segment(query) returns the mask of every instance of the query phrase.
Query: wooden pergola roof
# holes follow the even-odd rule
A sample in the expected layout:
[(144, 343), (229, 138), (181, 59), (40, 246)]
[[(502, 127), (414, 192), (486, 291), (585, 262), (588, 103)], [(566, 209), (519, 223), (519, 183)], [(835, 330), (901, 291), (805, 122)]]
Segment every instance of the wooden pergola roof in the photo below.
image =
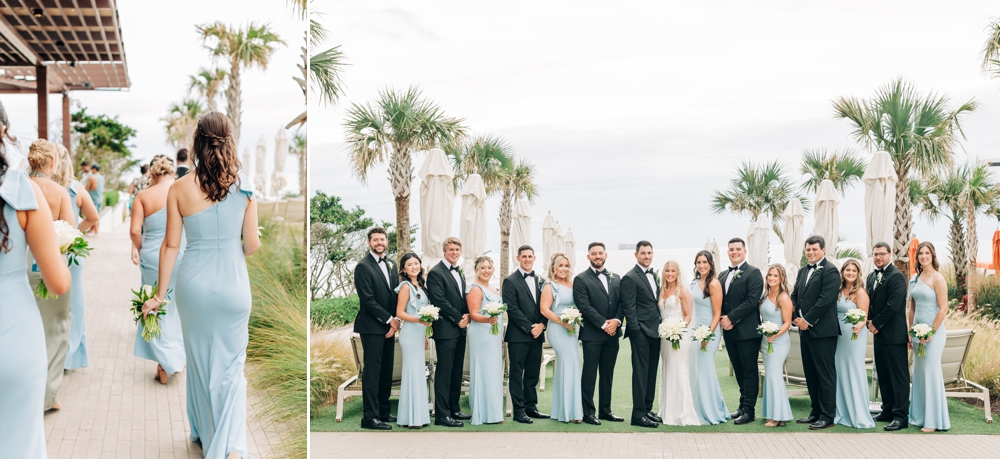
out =
[(47, 66), (47, 93), (58, 93), (73, 90), (122, 90), (130, 86), (120, 24), (115, 0), (0, 0), (0, 72), (0, 93), (36, 93), (36, 67)]

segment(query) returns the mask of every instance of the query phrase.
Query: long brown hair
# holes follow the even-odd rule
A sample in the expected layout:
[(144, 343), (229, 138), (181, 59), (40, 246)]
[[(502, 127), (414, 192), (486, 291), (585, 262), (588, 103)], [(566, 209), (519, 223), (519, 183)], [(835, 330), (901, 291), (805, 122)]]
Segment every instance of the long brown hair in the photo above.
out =
[(697, 280), (701, 280), (701, 274), (697, 268), (697, 262), (698, 258), (704, 256), (709, 264), (709, 270), (706, 276), (703, 291), (703, 298), (709, 298), (710, 294), (710, 285), (713, 279), (715, 279), (716, 274), (716, 270), (712, 252), (703, 249), (696, 254), (694, 274), (694, 278)]
[[(6, 132), (0, 138), (0, 178), (4, 177), (9, 166), (3, 146), (4, 137), (14, 140), (9, 134), (10, 126), (7, 113), (2, 102), (0, 102), (0, 128), (6, 128)], [(9, 230), (8, 224), (4, 215), (5, 200), (0, 199), (0, 252), (6, 253), (10, 251)], [(0, 180), (1, 185), (3, 180)]]
[(200, 189), (206, 193), (208, 200), (215, 202), (224, 200), (230, 192), (231, 186), (239, 181), (239, 173), (241, 166), (232, 134), (230, 121), (226, 116), (215, 111), (206, 114), (199, 120), (194, 137), (193, 150), (193, 158), (195, 162), (195, 173)]
[[(852, 301), (855, 301), (857, 292), (864, 286), (861, 276), (862, 271), (860, 263), (854, 259), (847, 259), (841, 268), (841, 282), (840, 289), (842, 292), (844, 288), (849, 287), (849, 291), (846, 297)], [(847, 285), (847, 281), (843, 274), (848, 265), (853, 265), (857, 271), (857, 276), (854, 282), (849, 286)]]
[(917, 248), (916, 252), (918, 260), (913, 260), (916, 264), (916, 269), (918, 276), (922, 274), (923, 270), (922, 266), (919, 262), (919, 253), (922, 248), (927, 247), (932, 257), (931, 262), (932, 265), (935, 270), (939, 270), (939, 263), (936, 254), (936, 250), (932, 243), (926, 241), (920, 243)]
[(769, 298), (770, 287), (766, 282), (766, 278), (770, 273), (772, 269), (777, 271), (779, 279), (778, 293), (775, 299), (775, 311), (780, 310), (780, 306), (778, 304), (778, 300), (782, 293), (788, 294), (790, 290), (788, 283), (788, 278), (787, 273), (783, 265), (779, 263), (774, 263), (769, 266), (765, 274), (765, 294), (762, 296), (758, 305), (758, 310), (765, 300)]

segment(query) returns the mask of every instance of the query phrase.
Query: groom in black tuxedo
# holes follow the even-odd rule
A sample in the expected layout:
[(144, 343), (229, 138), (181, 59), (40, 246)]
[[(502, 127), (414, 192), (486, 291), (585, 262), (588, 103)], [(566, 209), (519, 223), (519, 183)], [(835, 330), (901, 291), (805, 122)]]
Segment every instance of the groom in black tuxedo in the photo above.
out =
[(533, 249), (526, 245), (518, 248), (517, 257), (520, 267), (507, 277), (502, 284), (502, 300), (507, 306), (508, 324), (505, 335), (510, 360), (509, 387), (513, 408), (513, 419), (519, 423), (532, 424), (532, 418), (547, 419), (550, 415), (537, 411), (537, 395), (536, 388), (539, 378), (545, 329), (548, 321), (540, 312), (540, 303), (543, 280), (532, 269), (535, 258)]
[(658, 304), (659, 282), (650, 266), (653, 258), (653, 248), (649, 241), (641, 241), (637, 244), (635, 254), (637, 265), (622, 276), (620, 283), (620, 302), (626, 321), (625, 337), (630, 340), (632, 367), (632, 389), (633, 407), (630, 424), (643, 427), (657, 428), (662, 419), (652, 412), (661, 342), (658, 330), (661, 320)]
[(390, 412), (389, 398), (391, 389), (394, 358), (395, 336), (402, 323), (395, 315), (397, 298), (395, 290), (399, 282), (397, 265), (384, 257), (388, 241), (385, 229), (376, 226), (367, 232), (370, 251), (357, 265), (354, 272), (355, 287), (359, 297), (360, 307), (354, 323), (354, 331), (360, 335), (364, 354), (364, 372), (362, 378), (363, 412), (361, 426), (366, 429), (391, 430), (391, 423), (397, 420)]
[(728, 270), (721, 273), (718, 278), (723, 287), (723, 299), (720, 322), (723, 329), (723, 337), (726, 347), (740, 391), (740, 406), (732, 416), (736, 425), (746, 424), (755, 421), (755, 408), (759, 386), (757, 359), (762, 339), (756, 330), (761, 322), (758, 309), (763, 291), (763, 279), (759, 269), (746, 263), (745, 241), (740, 238), (734, 238), (729, 241), (727, 251), (731, 265)]
[(905, 311), (905, 303), (907, 291), (906, 277), (891, 262), (890, 246), (884, 242), (879, 242), (874, 246), (872, 255), (876, 269), (867, 277), (866, 288), (870, 301), (868, 327), (873, 336), (875, 364), (882, 396), (882, 412), (873, 419), (879, 422), (890, 422), (883, 430), (892, 431), (908, 428), (909, 382), (910, 378), (907, 355), (907, 345), (909, 341)]
[(833, 426), (836, 413), (836, 374), (835, 357), (837, 342), (841, 329), (837, 316), (836, 304), (840, 293), (841, 277), (837, 267), (825, 258), (825, 241), (823, 237), (814, 235), (805, 240), (805, 252), (809, 265), (800, 270), (791, 297), (793, 304), (793, 323), (799, 330), (803, 369), (811, 404), (810, 415), (795, 422), (809, 425), (810, 430), (826, 429)]
[(619, 303), (621, 278), (603, 268), (607, 256), (604, 244), (600, 242), (594, 242), (589, 245), (587, 258), (590, 262), (590, 267), (575, 277), (573, 287), (574, 300), (583, 317), (583, 326), (580, 330), (580, 339), (583, 349), (582, 386), (582, 398), (584, 414), (583, 422), (593, 425), (601, 425), (594, 402), (594, 391), (599, 372), (600, 376), (599, 415), (600, 419), (621, 423), (624, 419), (614, 414), (611, 409), (612, 384), (614, 371), (619, 350), (619, 339), (622, 333), (620, 329), (624, 315)]
[(427, 287), (430, 303), (439, 308), (439, 319), (432, 323), (436, 352), (437, 362), (434, 379), (435, 405), (435, 425), (450, 427), (463, 427), (461, 420), (469, 420), (471, 416), (462, 412), (459, 405), (466, 350), (466, 328), (469, 322), (468, 309), (466, 301), (466, 283), (462, 272), (458, 267), (458, 262), (462, 252), (461, 242), (458, 238), (448, 237), (443, 244), (443, 260), (430, 269), (427, 278)]

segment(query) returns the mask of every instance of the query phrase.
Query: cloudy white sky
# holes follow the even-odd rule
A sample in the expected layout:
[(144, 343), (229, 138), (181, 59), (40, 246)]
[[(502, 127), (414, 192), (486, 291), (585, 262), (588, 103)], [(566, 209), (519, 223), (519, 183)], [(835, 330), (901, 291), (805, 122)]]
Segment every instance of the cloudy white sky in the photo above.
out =
[[(596, 239), (614, 246), (647, 238), (659, 247), (701, 247), (709, 237), (721, 240), (746, 234), (749, 221), (745, 216), (711, 214), (709, 207), (714, 190), (726, 187), (739, 161), (781, 159), (801, 184), (798, 166), (803, 149), (854, 147), (867, 154), (851, 137), (851, 125), (833, 117), (832, 100), (839, 96), (867, 97), (895, 77), (904, 76), (923, 90), (948, 94), (955, 106), (975, 97), (983, 108), (963, 119), (965, 153), (980, 158), (1000, 158), (1000, 80), (990, 80), (981, 73), (979, 56), (990, 18), (1000, 14), (995, 1), (952, 1), (946, 9), (931, 1), (751, 2), (725, 1), (636, 2), (550, 1), (314, 1), (332, 35), (328, 45), (341, 44), (350, 65), (345, 72), (346, 95), (337, 107), (311, 106), (311, 188), (340, 196), (348, 206), (360, 205), (374, 218), (395, 221), (392, 195), (384, 168), (373, 172), (366, 186), (351, 175), (343, 145), (342, 117), (349, 104), (373, 100), (380, 88), (418, 86), (450, 115), (465, 118), (473, 133), (495, 133), (508, 139), (517, 153), (536, 164), (540, 195), (533, 207), (534, 242), (540, 243), (542, 218), (549, 212), (583, 244)], [(848, 192), (840, 208), (841, 232), (849, 241), (863, 243), (863, 186)], [(915, 231), (920, 238), (944, 242), (948, 223), (919, 220)], [(491, 218), (487, 250), (499, 251), (499, 225)], [(986, 240), (998, 226), (994, 218), (980, 220), (980, 237)], [(414, 190), (410, 216), (418, 222), (417, 194)], [(418, 155), (415, 166), (418, 171), (424, 155)]]
[[(303, 94), (291, 77), (302, 75), (296, 65), (301, 63), (300, 50), (304, 43), (305, 22), (299, 19), (282, 0), (234, 0), (151, 2), (132, 0), (119, 0), (119, 16), (132, 86), (127, 92), (82, 91), (72, 92), (72, 97), (93, 114), (107, 114), (136, 129), (133, 153), (137, 158), (151, 158), (157, 154), (174, 154), (175, 150), (167, 144), (163, 118), (167, 114), (170, 104), (182, 100), (187, 90), (188, 76), (196, 73), (201, 66), (208, 67), (213, 63), (209, 54), (202, 46), (194, 26), (219, 20), (235, 26), (253, 21), (269, 22), (271, 27), (287, 44), (275, 52), (266, 71), (247, 70), (242, 74), (243, 108), (240, 154), (248, 145), (252, 149), (262, 134), (268, 143), (268, 172), (273, 165), (274, 140), (278, 130), (303, 111), (304, 103)], [(13, 133), (26, 145), (37, 137), (37, 111), (35, 95), (4, 95), (3, 101), (10, 115)], [(54, 95), (49, 98), (50, 124), (61, 118), (61, 95)], [(298, 190), (297, 161), (291, 157), (286, 168), (290, 185), (285, 189)], [(224, 112), (226, 103), (220, 98), (219, 107)]]

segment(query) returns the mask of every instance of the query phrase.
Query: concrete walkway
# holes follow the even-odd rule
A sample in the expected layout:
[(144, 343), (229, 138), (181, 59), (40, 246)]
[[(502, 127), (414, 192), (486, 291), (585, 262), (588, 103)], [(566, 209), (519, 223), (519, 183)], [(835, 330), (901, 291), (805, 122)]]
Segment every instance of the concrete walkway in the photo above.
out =
[[(62, 406), (61, 410), (47, 413), (45, 417), (48, 457), (57, 458), (202, 458), (200, 445), (191, 442), (186, 410), (184, 372), (172, 377), (165, 387), (154, 380), (156, 363), (133, 356), (136, 326), (129, 311), (131, 290), (140, 286), (140, 272), (130, 259), (130, 244), (127, 224), (121, 224), (112, 229), (102, 224), (103, 234), (89, 241), (94, 248), (85, 265), (86, 293), (86, 328), (90, 367), (67, 372), (57, 398)], [(256, 418), (254, 402), (258, 396), (251, 390), (248, 395), (248, 453), (251, 458), (268, 457), (272, 443), (278, 441), (275, 427)]]
[(311, 436), (310, 459), (341, 458), (429, 458), (469, 458), (482, 459), (505, 458), (560, 458), (583, 459), (652, 458), (818, 458), (844, 459), (853, 458), (977, 458), (996, 457), (1000, 447), (1000, 436), (926, 435), (886, 435), (825, 433), (721, 434), (671, 433), (647, 434), (505, 433), (374, 432), (332, 433), (313, 432)]

